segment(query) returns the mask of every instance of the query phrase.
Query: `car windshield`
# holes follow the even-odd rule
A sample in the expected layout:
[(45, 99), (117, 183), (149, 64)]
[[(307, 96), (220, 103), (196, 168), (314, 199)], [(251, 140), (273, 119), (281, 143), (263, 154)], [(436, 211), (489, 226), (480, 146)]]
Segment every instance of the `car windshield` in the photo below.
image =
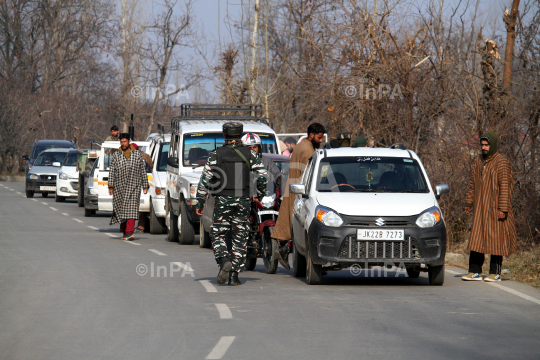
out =
[(288, 176), (290, 165), (290, 161), (274, 161), (274, 162), (284, 176)]
[(170, 143), (162, 143), (160, 147), (160, 151), (158, 155), (158, 162), (156, 167), (157, 171), (166, 171), (167, 169), (167, 162)]
[[(185, 134), (183, 148), (184, 149), (183, 160), (184, 166), (197, 165), (203, 165), (206, 161), (210, 152), (214, 150), (218, 147), (224, 145), (224, 140), (223, 133), (203, 133)], [(274, 134), (261, 133), (257, 133), (261, 139), (262, 143), (262, 152), (265, 153), (277, 154), (276, 142)]]
[(57, 148), (73, 148), (71, 149), (77, 148), (73, 145), (69, 146), (51, 145), (43, 145), (39, 146), (39, 145), (34, 147), (31, 157), (31, 159), (35, 159), (40, 153), (48, 149)]
[(417, 160), (406, 158), (380, 157), (330, 157), (322, 160), (319, 165), (317, 179), (317, 192), (391, 192), (395, 193), (408, 192), (428, 193), (429, 189)]
[(36, 166), (52, 166), (53, 162), (58, 162), (62, 163), (64, 160), (66, 156), (67, 152), (44, 152), (39, 155), (34, 164)]
[(77, 153), (75, 152), (69, 152), (65, 158), (64, 163), (63, 161), (63, 166), (76, 166), (77, 164)]

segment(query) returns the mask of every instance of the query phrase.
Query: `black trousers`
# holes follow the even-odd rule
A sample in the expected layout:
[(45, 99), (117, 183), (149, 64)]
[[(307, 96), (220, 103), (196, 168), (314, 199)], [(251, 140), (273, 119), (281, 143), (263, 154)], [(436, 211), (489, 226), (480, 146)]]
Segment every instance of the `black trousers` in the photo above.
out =
[[(482, 268), (485, 258), (485, 254), (473, 251), (470, 251), (469, 268), (469, 273), (482, 273)], [(501, 274), (503, 256), (495, 255), (490, 255), (490, 265), (489, 274)]]

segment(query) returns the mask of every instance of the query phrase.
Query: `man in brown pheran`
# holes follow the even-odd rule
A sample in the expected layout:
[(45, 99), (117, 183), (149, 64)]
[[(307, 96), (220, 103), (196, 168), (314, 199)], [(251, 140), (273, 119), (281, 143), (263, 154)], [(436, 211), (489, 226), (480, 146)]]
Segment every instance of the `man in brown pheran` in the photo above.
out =
[(280, 262), (286, 269), (291, 269), (287, 258), (290, 252), (291, 228), (292, 213), (295, 197), (293, 194), (289, 194), (289, 184), (300, 183), (307, 163), (312, 154), (318, 149), (323, 141), (326, 131), (323, 125), (317, 123), (313, 123), (307, 128), (308, 137), (296, 145), (291, 157), (290, 164), (289, 174), (282, 203), (281, 202), (280, 211), (274, 230), (270, 236), (282, 244), (275, 253)]
[(473, 211), (473, 223), (468, 248), (470, 250), (469, 273), (461, 278), (465, 280), (482, 280), (482, 267), (485, 254), (491, 254), (489, 275), (483, 281), (500, 281), (501, 268), (503, 256), (508, 256), (516, 250), (517, 244), (513, 210), (511, 206), (513, 182), (512, 169), (509, 161), (498, 152), (498, 138), (494, 132), (487, 132), (480, 138), (482, 154), (475, 160), (471, 179), (465, 203), (465, 212), (468, 217), (471, 207)]

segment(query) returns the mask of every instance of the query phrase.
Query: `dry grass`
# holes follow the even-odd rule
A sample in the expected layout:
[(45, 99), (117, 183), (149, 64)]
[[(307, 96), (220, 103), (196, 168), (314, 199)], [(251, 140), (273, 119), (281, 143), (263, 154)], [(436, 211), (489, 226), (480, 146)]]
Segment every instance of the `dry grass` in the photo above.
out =
[[(503, 270), (507, 269), (511, 274), (505, 273), (501, 275), (504, 278), (524, 283), (532, 286), (540, 290), (540, 245), (534, 244), (530, 245), (521, 245), (519, 250), (514, 253), (510, 256), (503, 259)], [(469, 252), (466, 248), (466, 242), (449, 246), (448, 252), (466, 255), (466, 257), (457, 261), (447, 261), (447, 264), (459, 267), (464, 269), (468, 269), (468, 256)], [(489, 272), (489, 257), (487, 257), (483, 267), (483, 273), (486, 274)]]

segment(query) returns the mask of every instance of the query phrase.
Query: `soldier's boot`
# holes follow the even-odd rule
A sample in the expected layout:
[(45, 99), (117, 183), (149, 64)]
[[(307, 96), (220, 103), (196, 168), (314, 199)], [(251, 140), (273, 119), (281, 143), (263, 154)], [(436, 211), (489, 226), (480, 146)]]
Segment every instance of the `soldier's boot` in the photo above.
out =
[(232, 263), (230, 261), (227, 257), (223, 257), (218, 260), (220, 268), (220, 270), (217, 277), (217, 283), (220, 284), (224, 284), (229, 276), (229, 273), (232, 267)]
[(238, 277), (238, 272), (234, 271), (232, 271), (229, 274), (228, 286), (237, 286), (242, 284)]
[(285, 244), (286, 245), (279, 246), (279, 247), (276, 252), (275, 250), (275, 255), (278, 259), (281, 265), (288, 270), (291, 268), (289, 262), (289, 255), (291, 247), (291, 243), (290, 241)]

